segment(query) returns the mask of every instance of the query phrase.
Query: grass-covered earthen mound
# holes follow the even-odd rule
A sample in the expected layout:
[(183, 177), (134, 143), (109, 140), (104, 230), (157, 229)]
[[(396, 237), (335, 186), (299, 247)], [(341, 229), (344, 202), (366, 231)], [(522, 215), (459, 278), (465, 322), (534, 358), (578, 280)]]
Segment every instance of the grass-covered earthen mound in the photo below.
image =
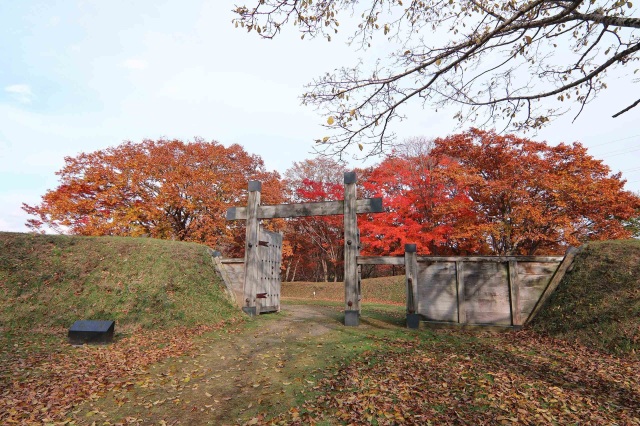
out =
[[(0, 233), (0, 424), (66, 424), (79, 404), (131, 385), (152, 365), (168, 358), (191, 353), (197, 346), (195, 339), (204, 332), (218, 329), (240, 318), (240, 314), (227, 298), (204, 245), (138, 238), (52, 236), (10, 233)], [(66, 330), (78, 319), (108, 319), (116, 321), (116, 338), (108, 346), (92, 345), (75, 348), (67, 343)]]
[(147, 328), (168, 328), (176, 326), (193, 326), (201, 324), (214, 324), (239, 314), (227, 298), (205, 247), (197, 244), (141, 238), (56, 236), (13, 233), (0, 233), (0, 323), (6, 331), (47, 327), (68, 327), (77, 319), (113, 319), (119, 329), (140, 326)]
[(629, 355), (640, 358), (640, 240), (621, 240), (619, 241), (593, 242), (584, 246), (576, 258), (571, 271), (567, 274), (546, 305), (539, 313), (532, 324), (533, 330), (569, 341), (574, 341), (618, 355)]

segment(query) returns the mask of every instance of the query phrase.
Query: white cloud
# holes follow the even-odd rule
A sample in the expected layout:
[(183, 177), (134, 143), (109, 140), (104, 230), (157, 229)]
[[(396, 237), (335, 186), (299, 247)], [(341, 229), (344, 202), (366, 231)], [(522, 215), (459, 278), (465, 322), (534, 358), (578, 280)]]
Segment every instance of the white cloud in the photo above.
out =
[(135, 70), (142, 70), (147, 68), (148, 64), (145, 60), (135, 58), (132, 58), (125, 60), (122, 64), (123, 67), (128, 69)]
[(30, 104), (34, 95), (29, 85), (25, 84), (15, 84), (13, 85), (9, 85), (4, 88), (5, 92), (9, 93), (14, 99), (23, 104)]

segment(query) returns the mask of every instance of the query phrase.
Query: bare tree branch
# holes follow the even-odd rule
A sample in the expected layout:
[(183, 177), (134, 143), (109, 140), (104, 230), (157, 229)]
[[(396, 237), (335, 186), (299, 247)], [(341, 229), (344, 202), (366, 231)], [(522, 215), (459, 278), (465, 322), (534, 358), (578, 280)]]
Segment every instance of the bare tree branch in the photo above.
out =
[(635, 107), (639, 104), (640, 104), (640, 99), (637, 100), (637, 101), (615, 114), (611, 117), (615, 118), (621, 115)]
[[(352, 0), (247, 0), (257, 2), (253, 7), (236, 7), (236, 23), (267, 38), (273, 37), (286, 24), (295, 24), (303, 35), (330, 37), (340, 29), (341, 11), (360, 18), (350, 40), (365, 50), (382, 35), (398, 45), (396, 52), (387, 58), (380, 58), (373, 67), (360, 63), (353, 68), (345, 67), (314, 80), (303, 97), (303, 103), (314, 106), (326, 117), (332, 117), (326, 126), (332, 135), (317, 140), (318, 151), (341, 156), (355, 143), (364, 156), (379, 154), (393, 141), (393, 123), (404, 118), (398, 111), (403, 105), (417, 101), (436, 108), (456, 106), (460, 126), (468, 121), (518, 130), (536, 129), (546, 125), (554, 118), (576, 108), (577, 115), (606, 88), (606, 78), (610, 71), (621, 69), (640, 58), (640, 19), (634, 6), (626, 0), (406, 0), (366, 1)], [(617, 117), (635, 107), (636, 103), (613, 115)]]

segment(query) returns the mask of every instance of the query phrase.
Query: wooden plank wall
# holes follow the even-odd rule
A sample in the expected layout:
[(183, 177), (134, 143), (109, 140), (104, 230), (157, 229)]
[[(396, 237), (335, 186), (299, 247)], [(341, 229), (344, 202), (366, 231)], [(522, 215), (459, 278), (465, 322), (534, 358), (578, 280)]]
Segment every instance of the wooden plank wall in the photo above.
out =
[(425, 320), (430, 321), (477, 325), (520, 326), (526, 321), (550, 282), (563, 258), (559, 257), (517, 257), (478, 257), (418, 257), (417, 311)]
[(417, 313), (421, 314), (426, 320), (435, 321), (458, 322), (458, 313), (456, 267), (456, 262), (437, 262), (421, 261), (418, 258), (418, 269), (417, 298), (418, 302)]
[(280, 295), (281, 281), (280, 268), (282, 252), (282, 234), (273, 232), (265, 231), (260, 229), (260, 240), (258, 250), (258, 256), (260, 261), (258, 274), (259, 278), (258, 285), (257, 294), (266, 294), (266, 298), (260, 298), (256, 300), (260, 305), (259, 313), (280, 311)]
[(217, 256), (212, 254), (214, 265), (217, 271), (220, 275), (228, 292), (238, 307), (241, 307), (245, 305), (243, 288), (244, 284), (244, 259), (240, 258), (223, 258), (218, 254)]
[(458, 297), (464, 297), (466, 320), (467, 324), (480, 324), (511, 325), (511, 312), (507, 264), (494, 262), (462, 262), (462, 275), (464, 283), (464, 293)]

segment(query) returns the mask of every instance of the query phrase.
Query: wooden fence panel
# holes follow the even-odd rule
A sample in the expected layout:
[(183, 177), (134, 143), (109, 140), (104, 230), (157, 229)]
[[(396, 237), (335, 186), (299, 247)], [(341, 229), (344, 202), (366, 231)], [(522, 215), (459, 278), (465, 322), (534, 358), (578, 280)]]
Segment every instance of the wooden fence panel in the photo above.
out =
[(458, 321), (458, 312), (456, 272), (456, 262), (418, 262), (418, 281), (419, 289), (417, 292), (417, 298), (418, 302), (417, 313), (421, 314), (425, 319), (432, 321)]
[(465, 262), (463, 266), (462, 275), (464, 282), (464, 299), (466, 314), (466, 322), (472, 324), (482, 324), (511, 325), (511, 313), (507, 263), (489, 262)]
[(556, 256), (537, 257), (529, 256), (512, 256), (490, 257), (485, 256), (465, 257), (425, 257), (418, 257), (418, 281), (416, 285), (417, 312), (424, 320), (476, 325), (520, 326), (530, 319), (540, 300), (552, 283), (568, 267), (559, 265), (568, 261)]
[(558, 266), (559, 262), (518, 262), (516, 267), (520, 288), (520, 305), (519, 314), (522, 321), (526, 320), (540, 298), (544, 290), (549, 283)]

